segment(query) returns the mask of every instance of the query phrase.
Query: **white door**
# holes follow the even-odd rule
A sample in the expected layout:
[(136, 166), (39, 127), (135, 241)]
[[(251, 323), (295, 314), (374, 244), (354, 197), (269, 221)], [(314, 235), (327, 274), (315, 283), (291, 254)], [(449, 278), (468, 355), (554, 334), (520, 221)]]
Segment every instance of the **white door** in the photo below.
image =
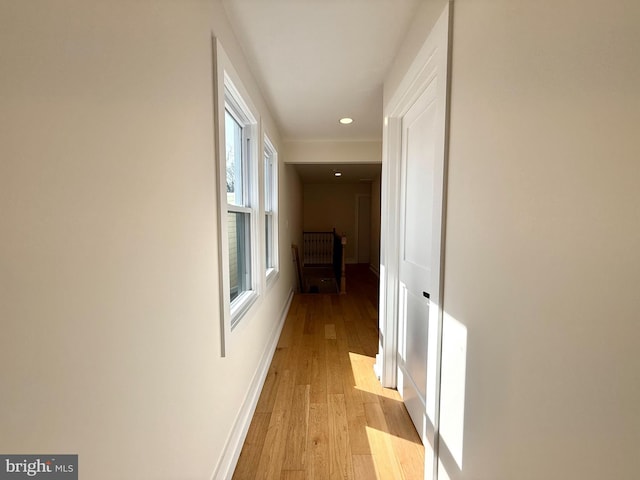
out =
[(439, 297), (444, 158), (442, 146), (444, 129), (436, 75), (423, 92), (402, 118), (402, 145), (400, 226), (398, 368), (398, 388), (418, 432), (425, 444), (434, 428), (438, 318), (437, 301)]
[(385, 119), (383, 130), (383, 164), (381, 205), (380, 330), (380, 352), (376, 361), (376, 370), (384, 386), (398, 388), (425, 446), (425, 479), (432, 480), (438, 478), (438, 438), (440, 426), (440, 372), (443, 311), (442, 306), (441, 270), (446, 143), (449, 37), (449, 2), (442, 13), (399, 84), (384, 107)]

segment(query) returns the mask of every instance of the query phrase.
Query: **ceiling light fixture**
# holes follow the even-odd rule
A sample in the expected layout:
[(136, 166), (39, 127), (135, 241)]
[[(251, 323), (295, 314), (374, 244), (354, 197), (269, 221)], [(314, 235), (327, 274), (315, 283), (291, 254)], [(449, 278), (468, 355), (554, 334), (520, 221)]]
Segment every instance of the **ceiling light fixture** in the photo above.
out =
[(344, 117), (339, 120), (339, 121), (341, 124), (346, 125), (351, 124), (353, 121), (353, 119), (349, 117)]
[(338, 171), (334, 171), (334, 176), (338, 177), (342, 176), (342, 173)]

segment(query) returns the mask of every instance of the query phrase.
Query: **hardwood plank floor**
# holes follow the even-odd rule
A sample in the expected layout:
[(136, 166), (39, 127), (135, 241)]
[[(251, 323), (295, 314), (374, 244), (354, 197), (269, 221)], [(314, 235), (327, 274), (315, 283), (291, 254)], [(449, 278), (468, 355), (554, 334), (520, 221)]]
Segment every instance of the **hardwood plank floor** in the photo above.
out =
[(365, 268), (354, 266), (347, 271), (347, 295), (316, 294), (296, 295), (290, 309), (233, 477), (238, 480), (264, 479), (268, 480), (303, 479), (422, 480), (424, 476), (424, 449), (396, 390), (383, 389), (372, 371), (377, 347), (377, 279)]

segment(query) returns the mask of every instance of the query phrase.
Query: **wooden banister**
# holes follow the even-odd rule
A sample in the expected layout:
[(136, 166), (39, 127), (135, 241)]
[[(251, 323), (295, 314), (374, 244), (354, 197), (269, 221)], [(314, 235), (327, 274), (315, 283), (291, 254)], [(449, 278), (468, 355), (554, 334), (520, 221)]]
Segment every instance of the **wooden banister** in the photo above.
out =
[(345, 255), (346, 237), (337, 234), (334, 227), (333, 231), (328, 232), (308, 231), (303, 232), (302, 270), (304, 271), (303, 291), (312, 293), (322, 291), (328, 287), (333, 272), (334, 292), (343, 294), (346, 292)]

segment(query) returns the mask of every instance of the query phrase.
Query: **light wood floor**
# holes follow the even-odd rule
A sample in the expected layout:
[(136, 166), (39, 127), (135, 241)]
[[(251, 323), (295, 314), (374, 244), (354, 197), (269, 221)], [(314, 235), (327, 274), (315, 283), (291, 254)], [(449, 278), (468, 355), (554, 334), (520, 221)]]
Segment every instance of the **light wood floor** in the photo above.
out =
[(374, 357), (377, 352), (377, 280), (368, 270), (356, 268), (347, 273), (347, 295), (295, 295), (233, 478), (238, 479), (294, 480), (303, 479), (362, 479), (366, 480), (423, 479), (424, 449), (397, 392), (381, 387), (373, 372)]

